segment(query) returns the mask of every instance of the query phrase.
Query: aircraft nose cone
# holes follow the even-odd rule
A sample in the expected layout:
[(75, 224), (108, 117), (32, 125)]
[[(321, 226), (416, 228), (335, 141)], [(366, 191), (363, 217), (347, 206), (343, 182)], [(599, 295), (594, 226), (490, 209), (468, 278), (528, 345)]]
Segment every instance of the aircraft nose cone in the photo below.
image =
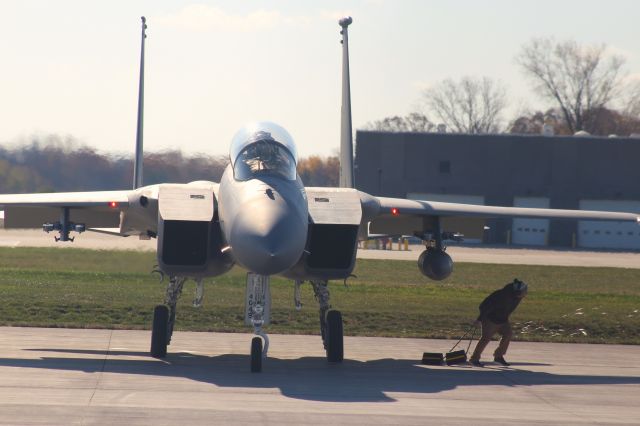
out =
[(232, 234), (232, 247), (233, 255), (239, 263), (251, 271), (263, 275), (270, 275), (280, 273), (292, 267), (300, 258), (306, 242), (307, 225), (295, 215), (285, 209), (246, 209), (237, 216)]

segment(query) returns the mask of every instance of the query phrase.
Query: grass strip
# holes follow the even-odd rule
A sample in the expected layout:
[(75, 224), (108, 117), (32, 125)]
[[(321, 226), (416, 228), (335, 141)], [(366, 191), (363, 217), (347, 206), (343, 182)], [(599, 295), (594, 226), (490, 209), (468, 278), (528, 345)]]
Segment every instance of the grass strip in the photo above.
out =
[[(354, 272), (358, 278), (348, 280), (348, 287), (337, 281), (330, 284), (333, 306), (343, 312), (345, 333), (349, 335), (438, 338), (455, 338), (477, 315), (477, 306), (487, 294), (517, 277), (528, 282), (531, 292), (512, 317), (516, 340), (567, 342), (640, 344), (640, 270), (634, 269), (456, 263), (455, 271), (449, 279), (438, 283), (426, 279), (419, 273), (415, 262), (360, 259)], [(88, 328), (146, 329), (150, 327), (153, 307), (163, 300), (165, 286), (150, 272), (156, 262), (154, 253), (45, 248), (0, 248), (0, 321), (1, 325)], [(243, 324), (245, 270), (236, 267), (226, 275), (205, 281), (205, 307), (191, 307), (191, 296), (195, 289), (193, 282), (187, 282), (179, 304), (177, 329), (196, 331), (250, 331)], [(310, 286), (302, 287), (303, 310), (295, 311), (293, 304), (293, 286), (291, 281), (275, 277), (272, 281), (272, 323), (268, 329), (270, 333), (319, 334), (317, 305)]]

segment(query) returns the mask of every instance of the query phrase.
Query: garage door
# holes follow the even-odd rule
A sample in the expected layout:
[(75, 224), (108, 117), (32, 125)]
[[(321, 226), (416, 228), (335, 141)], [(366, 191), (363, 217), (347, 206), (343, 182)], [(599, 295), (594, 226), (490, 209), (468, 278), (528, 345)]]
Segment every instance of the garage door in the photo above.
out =
[[(484, 196), (452, 194), (442, 194), (420, 193), (415, 193), (411, 192), (407, 194), (407, 199), (444, 202), (459, 203), (477, 205), (485, 205), (485, 201)], [(464, 238), (464, 243), (482, 243), (482, 238), (466, 238)]]
[[(548, 242), (549, 219), (534, 219), (514, 218), (512, 224), (511, 243), (519, 245), (546, 246)], [(514, 197), (514, 207), (541, 208), (549, 208), (549, 198), (541, 197)]]
[[(578, 225), (577, 246), (585, 248), (635, 249), (640, 249), (640, 226), (634, 223), (612, 222), (584, 221), (579, 221)], [(640, 201), (587, 200), (582, 200), (580, 203), (580, 209), (585, 210), (595, 210), (625, 212), (640, 213)]]

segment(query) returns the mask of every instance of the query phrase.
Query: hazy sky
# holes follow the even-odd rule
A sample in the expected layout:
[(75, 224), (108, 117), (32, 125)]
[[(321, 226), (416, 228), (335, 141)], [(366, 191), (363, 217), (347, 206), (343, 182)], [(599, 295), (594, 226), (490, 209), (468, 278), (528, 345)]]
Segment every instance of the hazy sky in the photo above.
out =
[(170, 148), (225, 155), (233, 133), (245, 123), (256, 120), (272, 120), (287, 128), (297, 142), (300, 155), (332, 154), (339, 146), (340, 74), (341, 55), (338, 17), (348, 14), (355, 18), (350, 30), (352, 92), (354, 127), (391, 115), (404, 115), (414, 109), (424, 88), (444, 78), (483, 75), (502, 80), (509, 90), (512, 112), (524, 106), (532, 108), (544, 106), (515, 65), (514, 58), (522, 45), (533, 37), (573, 38), (582, 43), (604, 43), (627, 59), (627, 72), (640, 78), (640, 1), (540, 0), (536, 1), (492, 0), (445, 1), (373, 0), (319, 1), (287, 0), (243, 1), (65, 1), (0, 0), (0, 144), (13, 143), (34, 135), (59, 134), (72, 136), (103, 151), (132, 152), (135, 141), (140, 32), (140, 15), (146, 15), (148, 23), (145, 117), (145, 149), (153, 151)]

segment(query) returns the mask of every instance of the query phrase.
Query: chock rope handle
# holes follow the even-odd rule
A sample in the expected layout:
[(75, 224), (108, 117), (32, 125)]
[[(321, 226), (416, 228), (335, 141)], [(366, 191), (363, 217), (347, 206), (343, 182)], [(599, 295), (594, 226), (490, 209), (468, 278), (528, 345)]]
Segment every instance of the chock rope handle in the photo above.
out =
[(450, 350), (449, 352), (453, 352), (453, 351), (460, 343), (463, 340), (469, 335), (469, 332), (472, 332), (468, 347), (466, 351), (468, 353), (469, 350), (472, 342), (474, 339), (475, 333), (477, 329), (476, 325), (471, 325), (466, 331), (463, 335)]

